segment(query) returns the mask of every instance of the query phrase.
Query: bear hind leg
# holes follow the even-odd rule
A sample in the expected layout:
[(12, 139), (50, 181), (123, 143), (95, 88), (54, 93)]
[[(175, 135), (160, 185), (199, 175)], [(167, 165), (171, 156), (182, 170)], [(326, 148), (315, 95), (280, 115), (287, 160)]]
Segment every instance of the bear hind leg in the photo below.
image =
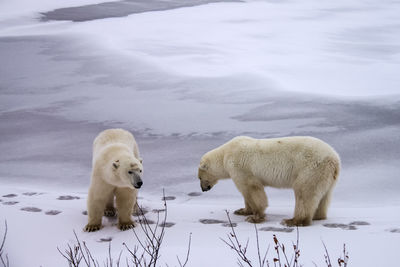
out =
[(319, 203), (320, 198), (308, 192), (303, 192), (303, 190), (295, 190), (295, 205), (294, 218), (290, 219), (283, 220), (283, 224), (290, 226), (310, 226), (311, 222)]
[(116, 215), (116, 210), (114, 206), (114, 192), (111, 193), (109, 197), (107, 202), (106, 207), (104, 211), (104, 216), (109, 217), (115, 217)]
[(313, 217), (313, 220), (322, 220), (327, 218), (327, 213), (330, 202), (331, 197), (333, 189), (334, 188), (330, 188), (327, 193), (323, 196), (319, 203), (318, 207)]

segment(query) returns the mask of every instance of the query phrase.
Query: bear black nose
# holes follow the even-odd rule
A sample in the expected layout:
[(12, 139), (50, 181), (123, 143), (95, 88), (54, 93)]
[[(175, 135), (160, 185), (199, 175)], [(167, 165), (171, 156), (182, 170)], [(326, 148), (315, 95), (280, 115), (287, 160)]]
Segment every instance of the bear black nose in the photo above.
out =
[(138, 187), (140, 187), (144, 184), (142, 183), (144, 182), (140, 181), (137, 183)]

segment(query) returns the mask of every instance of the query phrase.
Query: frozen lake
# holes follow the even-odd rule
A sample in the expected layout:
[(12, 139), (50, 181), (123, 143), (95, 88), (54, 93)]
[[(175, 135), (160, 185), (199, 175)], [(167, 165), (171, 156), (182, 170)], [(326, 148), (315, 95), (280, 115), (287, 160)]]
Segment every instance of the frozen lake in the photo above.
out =
[[(201, 251), (224, 254), (224, 249), (205, 246), (202, 242), (220, 235), (221, 227), (212, 228), (199, 224), (199, 219), (224, 219), (224, 209), (232, 210), (243, 202), (231, 180), (221, 182), (211, 192), (203, 193), (197, 199), (187, 194), (201, 191), (196, 173), (199, 160), (204, 153), (238, 135), (266, 138), (279, 136), (310, 135), (320, 138), (333, 146), (341, 156), (343, 168), (333, 197), (331, 223), (348, 224), (352, 221), (364, 220), (372, 224), (363, 230), (346, 232), (341, 229), (327, 229), (322, 222), (302, 230), (305, 249), (314, 248), (320, 236), (335, 246), (342, 241), (352, 244), (354, 266), (393, 265), (397, 260), (393, 251), (399, 244), (398, 228), (400, 209), (399, 180), (400, 136), (400, 3), (396, 1), (373, 2), (360, 0), (325, 2), (309, 0), (300, 3), (289, 1), (180, 1), (111, 1), (89, 0), (63, 1), (41, 0), (33, 5), (27, 0), (7, 0), (0, 3), (0, 160), (1, 202), (8, 202), (4, 195), (15, 194), (15, 206), (0, 205), (11, 224), (11, 256), (18, 259), (15, 248), (23, 242), (17, 228), (28, 214), (13, 208), (24, 203), (60, 210), (63, 232), (47, 242), (48, 249), (64, 244), (73, 229), (79, 229), (85, 220), (81, 212), (85, 207), (84, 199), (90, 182), (92, 143), (98, 133), (106, 128), (121, 127), (135, 134), (144, 162), (144, 184), (140, 192), (143, 204), (150, 208), (157, 208), (162, 188), (177, 200), (171, 204), (171, 218), (176, 225), (171, 231), (177, 236), (193, 231), (201, 241), (194, 244), (193, 257), (195, 263), (201, 262)], [(281, 219), (291, 215), (294, 198), (290, 190), (267, 189), (271, 207), (266, 211), (270, 219), (266, 224), (278, 227)], [(125, 241), (123, 233), (112, 230), (112, 222), (97, 235), (85, 236), (96, 247), (101, 233), (116, 237), (116, 243)], [(28, 229), (37, 239), (43, 224), (50, 224), (48, 219), (37, 215)], [(53, 201), (63, 190), (79, 198), (71, 205)], [(254, 228), (236, 215), (241, 235), (252, 233)], [(43, 258), (34, 263), (54, 265), (63, 259)], [(365, 244), (369, 244), (367, 254), (376, 253), (375, 261), (365, 259)], [(35, 198), (25, 194), (28, 190), (45, 193)], [(184, 244), (169, 237), (169, 241), (181, 249)], [(32, 249), (32, 241), (24, 244), (24, 252)], [(29, 257), (22, 257), (16, 263), (25, 264)], [(193, 205), (199, 209), (199, 215), (192, 210)], [(180, 217), (180, 209), (188, 216)], [(380, 255), (387, 261), (383, 264)]]

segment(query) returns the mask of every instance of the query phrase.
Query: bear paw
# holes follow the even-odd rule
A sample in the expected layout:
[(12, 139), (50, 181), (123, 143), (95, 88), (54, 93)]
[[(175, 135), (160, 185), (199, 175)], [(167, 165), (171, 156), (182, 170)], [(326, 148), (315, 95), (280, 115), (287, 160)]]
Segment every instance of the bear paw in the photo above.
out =
[(85, 232), (94, 232), (100, 230), (101, 226), (100, 224), (87, 224), (84, 229)]
[(114, 217), (116, 216), (116, 212), (115, 208), (107, 208), (104, 212), (104, 216), (109, 217)]
[(247, 217), (246, 220), (247, 222), (254, 223), (261, 223), (265, 221), (265, 217), (253, 215), (251, 215)]
[(305, 219), (297, 219), (293, 218), (291, 219), (286, 219), (282, 221), (282, 224), (290, 227), (295, 226), (309, 226), (311, 224), (311, 220)]
[(239, 215), (248, 216), (246, 215), (251, 215), (252, 213), (249, 209), (243, 208), (237, 210), (236, 211), (235, 209), (234, 214)]
[(120, 223), (118, 224), (118, 228), (122, 231), (128, 230), (134, 228), (135, 226), (134, 222), (128, 222), (126, 223)]

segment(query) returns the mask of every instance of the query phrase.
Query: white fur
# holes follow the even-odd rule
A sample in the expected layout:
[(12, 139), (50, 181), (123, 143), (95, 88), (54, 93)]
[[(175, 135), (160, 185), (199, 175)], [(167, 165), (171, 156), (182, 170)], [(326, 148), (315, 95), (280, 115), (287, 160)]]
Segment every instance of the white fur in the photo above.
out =
[(93, 149), (92, 174), (87, 203), (88, 209), (88, 223), (84, 230), (87, 231), (95, 231), (100, 229), (103, 214), (111, 216), (115, 215), (114, 200), (114, 195), (118, 212), (119, 226), (120, 230), (125, 230), (134, 226), (131, 215), (136, 205), (137, 191), (136, 187), (140, 188), (142, 182), (141, 177), (143, 168), (137, 144), (132, 134), (122, 129), (109, 129), (100, 133), (93, 142)]
[(207, 191), (220, 179), (231, 178), (245, 199), (245, 208), (238, 210), (234, 213), (241, 215), (251, 215), (246, 219), (251, 222), (263, 222), (265, 215), (264, 211), (268, 204), (267, 197), (264, 190), (265, 186), (280, 188), (293, 188), (296, 199), (296, 205), (293, 219), (283, 221), (288, 225), (309, 225), (312, 219), (325, 219), (333, 188), (337, 180), (340, 168), (340, 160), (338, 155), (332, 147), (317, 138), (309, 137), (292, 137), (265, 139), (256, 139), (241, 136), (235, 138), (221, 146), (207, 153), (202, 157), (199, 168), (199, 174), (202, 190)]

